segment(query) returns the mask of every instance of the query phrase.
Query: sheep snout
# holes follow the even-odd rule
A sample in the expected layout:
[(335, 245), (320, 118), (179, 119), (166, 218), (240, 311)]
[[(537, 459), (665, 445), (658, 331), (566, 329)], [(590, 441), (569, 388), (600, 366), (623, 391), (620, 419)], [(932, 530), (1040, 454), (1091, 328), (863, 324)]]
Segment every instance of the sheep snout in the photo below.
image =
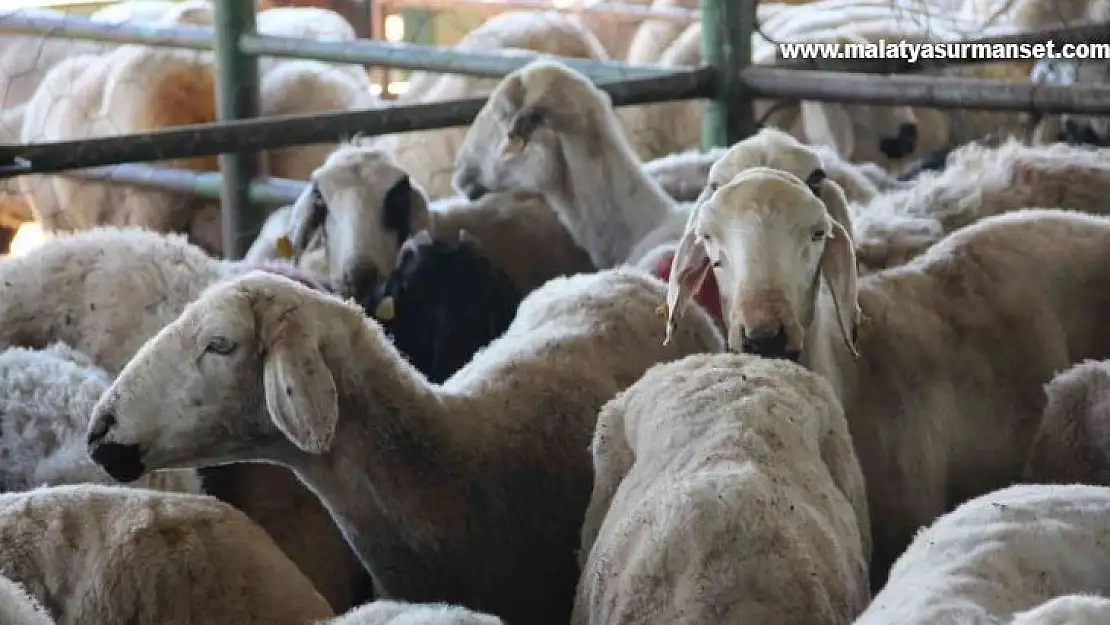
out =
[(142, 460), (142, 452), (138, 444), (124, 444), (112, 442), (97, 442), (90, 446), (90, 457), (114, 479), (120, 482), (127, 483), (134, 482), (144, 475), (146, 470)]
[(893, 137), (887, 137), (881, 138), (879, 147), (881, 152), (886, 156), (893, 159), (901, 158), (913, 153), (916, 149), (919, 137), (918, 129), (916, 123), (903, 123), (899, 125), (897, 135)]
[(796, 361), (801, 355), (802, 329), (788, 319), (792, 317), (787, 313), (792, 309), (787, 300), (780, 292), (763, 290), (756, 291), (749, 290), (741, 292), (729, 326), (728, 345), (729, 349), (763, 357)]

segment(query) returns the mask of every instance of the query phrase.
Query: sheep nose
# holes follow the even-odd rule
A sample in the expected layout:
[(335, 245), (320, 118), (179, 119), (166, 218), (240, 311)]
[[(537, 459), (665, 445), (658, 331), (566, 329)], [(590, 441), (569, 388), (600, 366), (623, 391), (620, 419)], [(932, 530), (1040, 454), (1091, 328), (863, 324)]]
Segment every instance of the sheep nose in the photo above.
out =
[(788, 344), (785, 328), (782, 324), (775, 324), (756, 328), (741, 328), (741, 347), (743, 352), (769, 358), (785, 358)]
[(100, 442), (117, 423), (117, 419), (115, 413), (112, 409), (107, 409), (94, 416), (93, 421), (93, 425), (88, 434), (87, 439), (87, 443), (90, 447)]
[(90, 457), (98, 465), (111, 477), (119, 482), (128, 483), (138, 480), (146, 472), (142, 460), (142, 454), (138, 444), (123, 444), (111, 442), (97, 444), (90, 449)]
[(1099, 146), (1101, 142), (1099, 137), (1092, 127), (1088, 124), (1077, 122), (1070, 118), (1063, 120), (1062, 129), (1059, 140), (1073, 145), (1081, 145), (1085, 144), (1095, 146)]
[(490, 191), (478, 182), (476, 173), (468, 169), (459, 172), (456, 176), (454, 183), (456, 190), (470, 200), (475, 202)]
[(914, 152), (917, 146), (919, 135), (918, 128), (916, 123), (907, 122), (899, 125), (896, 137), (889, 137), (881, 139), (880, 144), (880, 151), (889, 158), (900, 158)]

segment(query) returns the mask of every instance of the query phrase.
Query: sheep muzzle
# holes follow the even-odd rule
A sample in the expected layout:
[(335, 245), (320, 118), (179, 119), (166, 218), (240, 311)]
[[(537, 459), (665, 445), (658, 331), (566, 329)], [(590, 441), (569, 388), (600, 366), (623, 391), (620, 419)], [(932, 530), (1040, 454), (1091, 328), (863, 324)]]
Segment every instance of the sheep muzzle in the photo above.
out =
[(736, 298), (729, 325), (728, 344), (730, 350), (753, 354), (764, 357), (797, 360), (801, 354), (803, 332), (794, 315), (788, 300), (780, 290), (742, 290)]

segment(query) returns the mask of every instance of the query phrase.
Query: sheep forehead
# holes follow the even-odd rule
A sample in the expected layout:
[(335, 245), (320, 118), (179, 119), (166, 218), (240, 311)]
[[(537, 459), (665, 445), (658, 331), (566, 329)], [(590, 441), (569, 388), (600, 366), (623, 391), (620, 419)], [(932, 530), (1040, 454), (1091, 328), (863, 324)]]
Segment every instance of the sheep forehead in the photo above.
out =
[(324, 164), (313, 173), (313, 180), (326, 191), (334, 191), (341, 187), (354, 186), (360, 189), (379, 188), (387, 189), (407, 174), (388, 152), (365, 146), (349, 146), (333, 153)]
[(742, 172), (715, 192), (701, 209), (703, 221), (718, 222), (726, 219), (750, 216), (758, 217), (765, 223), (771, 223), (764, 218), (774, 217), (780, 220), (786, 219), (791, 223), (800, 223), (826, 214), (825, 207), (797, 177), (785, 172), (763, 168), (754, 168)]

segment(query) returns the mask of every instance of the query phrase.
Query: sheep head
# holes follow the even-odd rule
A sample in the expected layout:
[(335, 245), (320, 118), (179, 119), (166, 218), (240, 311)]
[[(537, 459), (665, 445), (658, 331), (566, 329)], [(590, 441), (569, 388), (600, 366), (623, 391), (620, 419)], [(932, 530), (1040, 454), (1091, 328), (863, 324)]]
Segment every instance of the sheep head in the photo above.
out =
[(566, 178), (567, 163), (564, 138), (569, 135), (588, 142), (597, 141), (596, 133), (609, 128), (620, 128), (619, 123), (613, 113), (609, 96), (593, 85), (588, 78), (556, 61), (541, 58), (506, 76), (496, 87), (470, 127), (458, 152), (452, 183), (457, 191), (473, 200), (487, 193), (520, 189), (544, 193), (560, 187)]
[(360, 308), (317, 293), (289, 279), (264, 272), (253, 272), (211, 286), (175, 320), (143, 345), (94, 407), (88, 430), (89, 456), (116, 480), (130, 483), (148, 471), (166, 468), (194, 467), (255, 458), (268, 453), (283, 455), (296, 450), (314, 455), (329, 451), (338, 421), (337, 385), (321, 349), (329, 334), (338, 331), (348, 337), (364, 319)]
[(425, 194), (387, 152), (367, 145), (345, 144), (335, 150), (323, 165), (313, 172), (309, 183), (291, 208), (289, 241), (296, 261), (304, 253), (314, 233), (322, 230), (327, 255), (329, 276), (332, 283), (344, 295), (358, 298), (367, 294), (391, 270), (400, 247), (411, 234), (430, 227), (430, 215)]
[(728, 342), (731, 349), (768, 357), (799, 359), (804, 347), (804, 336), (813, 323), (822, 275), (830, 288), (841, 333), (854, 354), (854, 332), (859, 319), (856, 264), (844, 196), (836, 184), (826, 179), (809, 181), (819, 189), (820, 196), (802, 179), (781, 170), (759, 167), (746, 170), (712, 192), (692, 210), (672, 266), (667, 297), (667, 337), (668, 341), (691, 293), (697, 292), (709, 271), (714, 271), (723, 296), (728, 300)]
[(822, 160), (815, 150), (782, 130), (766, 126), (754, 135), (735, 144), (726, 151), (710, 168), (706, 185), (695, 203), (702, 203), (718, 188), (731, 180), (742, 171), (757, 167), (765, 167), (785, 171), (805, 180), (824, 167)]

